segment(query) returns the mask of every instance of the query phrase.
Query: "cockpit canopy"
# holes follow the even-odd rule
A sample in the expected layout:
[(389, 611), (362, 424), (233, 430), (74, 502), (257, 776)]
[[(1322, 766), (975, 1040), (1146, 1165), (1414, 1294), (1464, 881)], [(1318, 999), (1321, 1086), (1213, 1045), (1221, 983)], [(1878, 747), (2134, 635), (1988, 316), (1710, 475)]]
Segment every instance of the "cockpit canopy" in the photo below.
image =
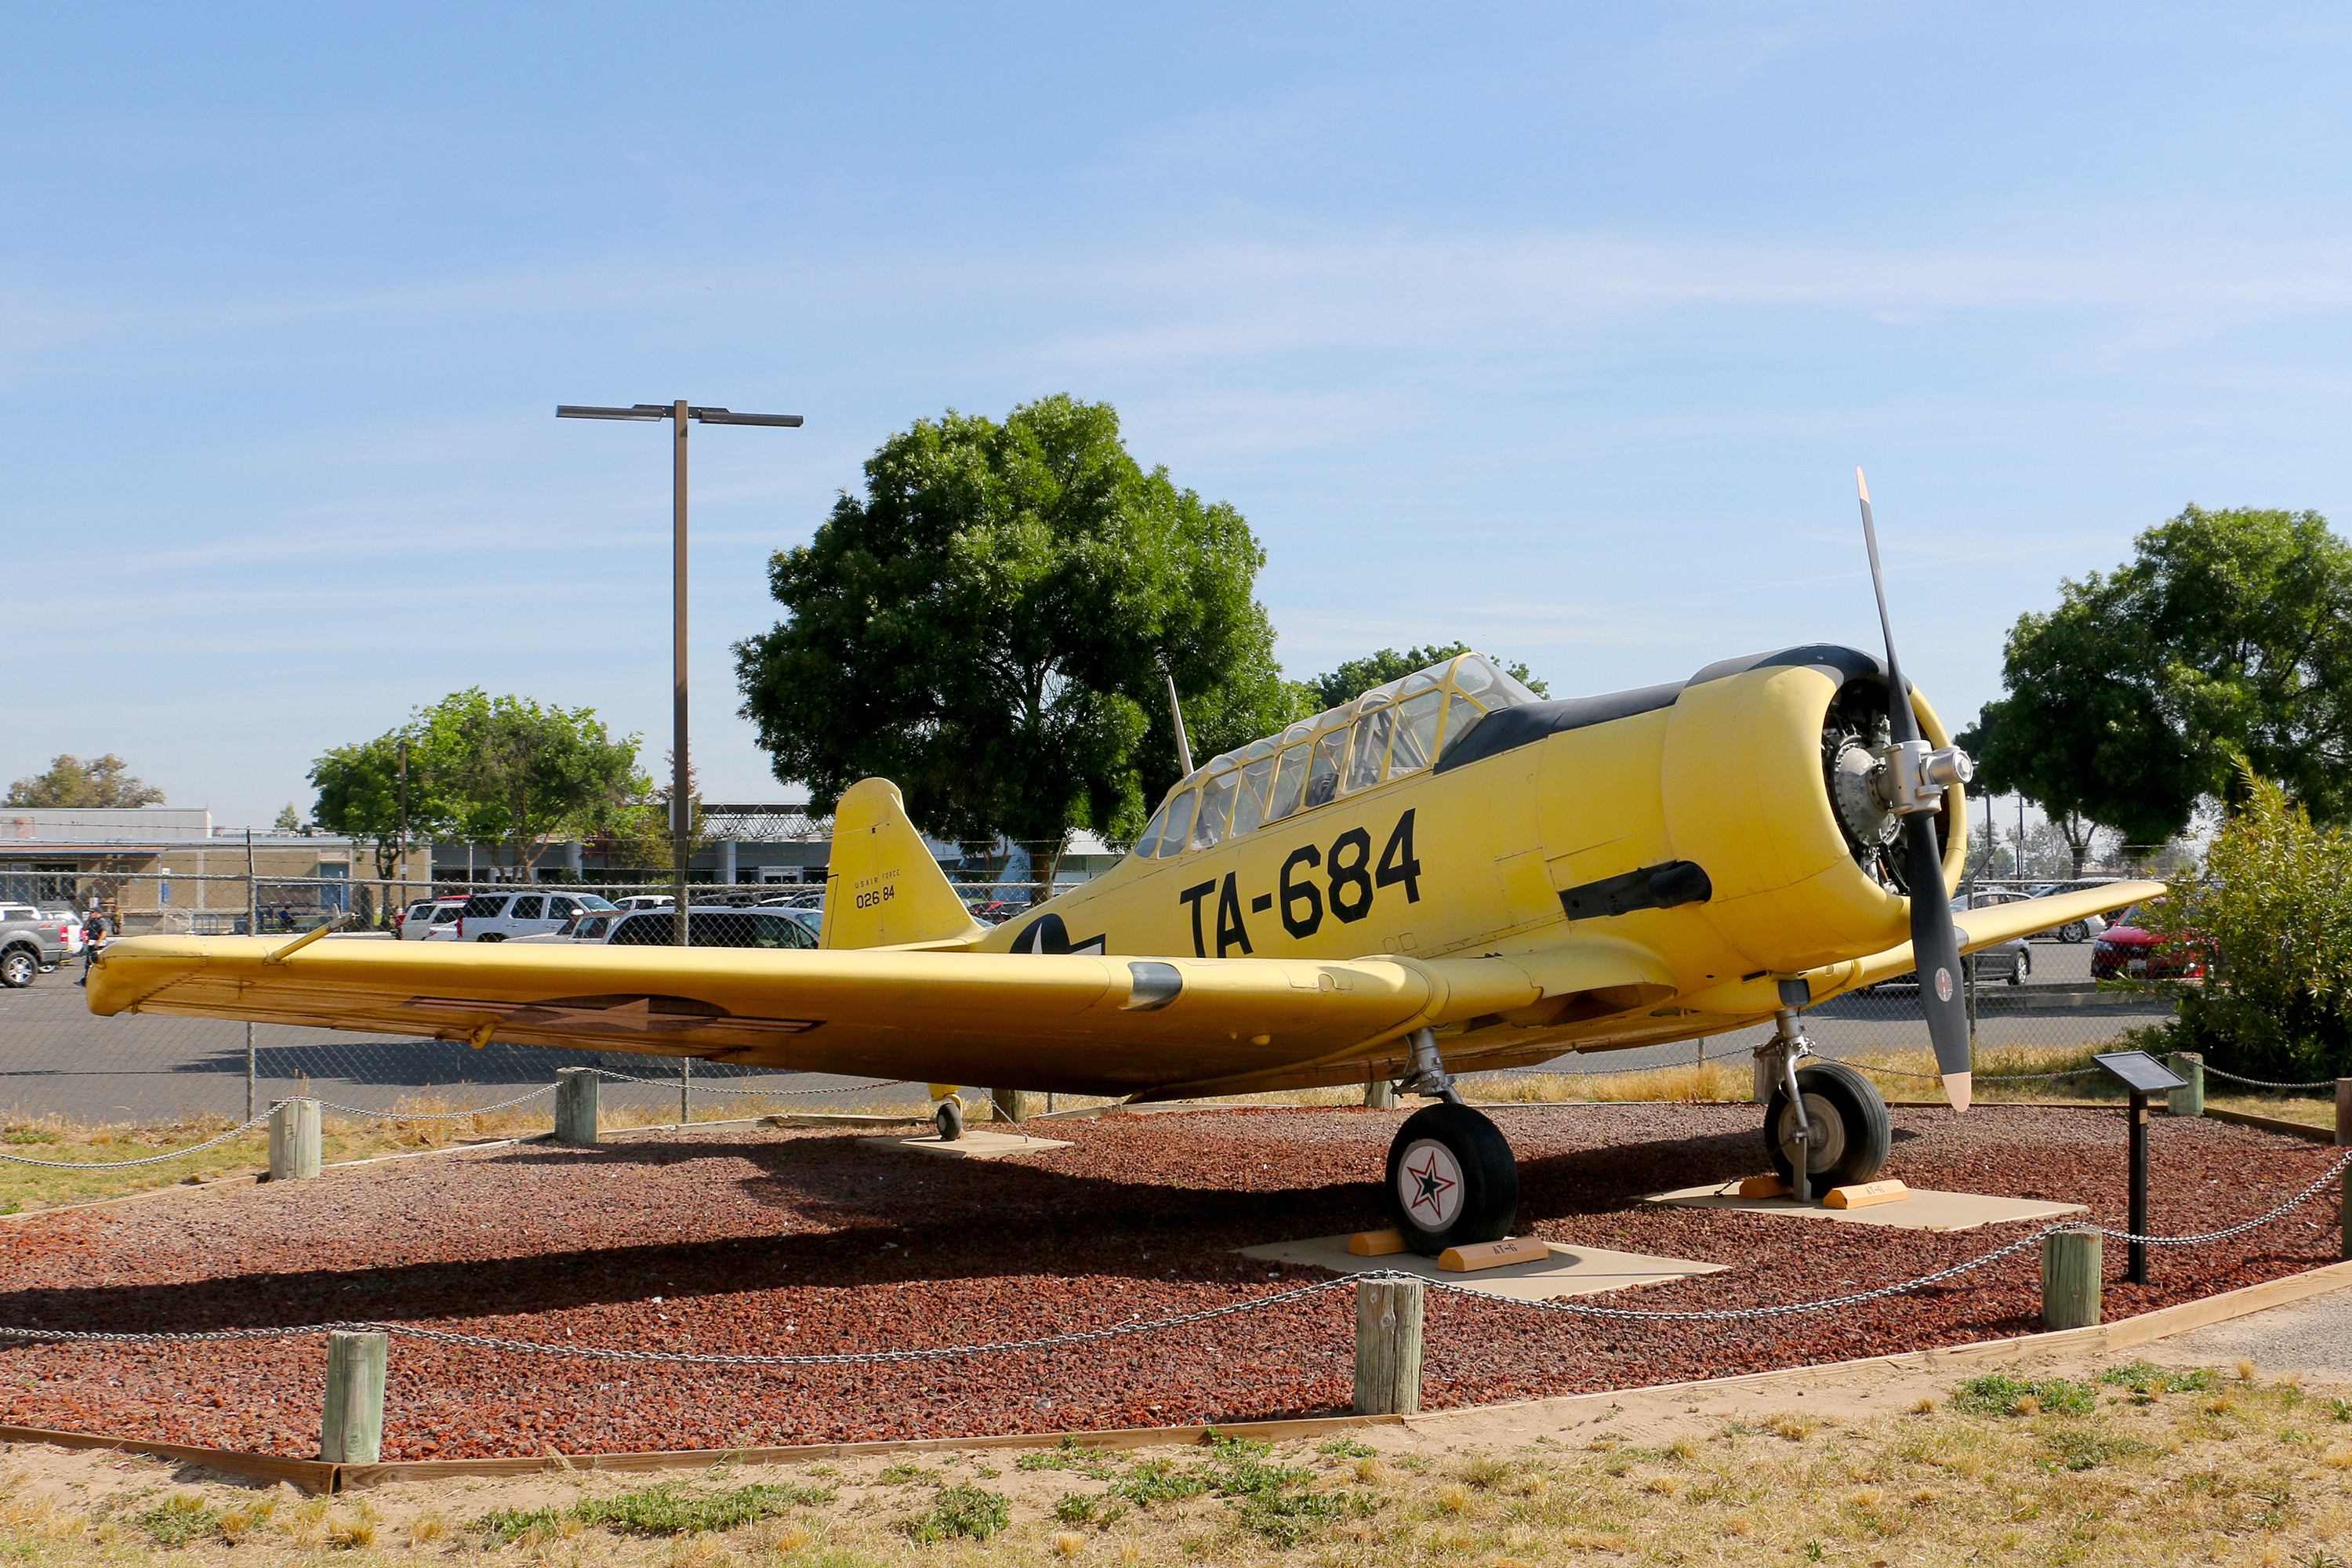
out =
[(1481, 654), (1467, 653), (1393, 681), (1271, 736), (1209, 760), (1172, 789), (1130, 853), (1139, 858), (1165, 858), (1217, 845), (1296, 814), (1430, 766), (1454, 740), (1488, 710), (1539, 700), (1535, 694)]

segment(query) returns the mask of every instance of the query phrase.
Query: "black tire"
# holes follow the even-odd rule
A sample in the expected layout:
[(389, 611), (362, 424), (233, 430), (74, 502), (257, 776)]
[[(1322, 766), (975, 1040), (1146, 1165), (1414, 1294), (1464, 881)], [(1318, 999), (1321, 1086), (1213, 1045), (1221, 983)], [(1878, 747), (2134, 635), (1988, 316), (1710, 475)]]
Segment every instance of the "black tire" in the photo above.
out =
[(2063, 924), (2058, 931), (2059, 941), (2066, 944), (2080, 944), (2087, 939), (2087, 927), (2084, 921), (2078, 921)]
[(30, 986), (40, 969), (37, 954), (26, 948), (19, 947), (11, 949), (0, 956), (0, 984), (9, 988), (23, 988)]
[[(1815, 1136), (1807, 1161), (1811, 1194), (1816, 1201), (1830, 1188), (1871, 1181), (1883, 1170), (1891, 1150), (1891, 1121), (1885, 1102), (1875, 1087), (1859, 1071), (1836, 1062), (1823, 1062), (1801, 1069), (1797, 1076)], [(1767, 1108), (1764, 1136), (1770, 1163), (1784, 1181), (1793, 1181), (1794, 1170), (1786, 1141), (1795, 1138), (1796, 1121), (1785, 1085), (1776, 1089)]]
[(950, 1100), (942, 1102), (937, 1109), (934, 1118), (941, 1142), (950, 1142), (959, 1141), (964, 1136), (964, 1121), (962, 1106), (957, 1101)]
[(1477, 1111), (1447, 1101), (1425, 1107), (1408, 1119), (1393, 1138), (1386, 1164), (1386, 1191), (1399, 1228), (1414, 1252), (1433, 1257), (1453, 1247), (1498, 1240), (1509, 1236), (1518, 1209), (1518, 1172), (1507, 1141), (1491, 1121)]

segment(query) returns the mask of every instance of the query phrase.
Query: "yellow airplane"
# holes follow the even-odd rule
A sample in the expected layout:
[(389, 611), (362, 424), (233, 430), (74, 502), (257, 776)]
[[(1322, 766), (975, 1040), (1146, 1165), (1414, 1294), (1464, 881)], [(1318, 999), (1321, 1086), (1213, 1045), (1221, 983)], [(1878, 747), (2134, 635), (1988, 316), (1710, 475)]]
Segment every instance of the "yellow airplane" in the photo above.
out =
[[(1420, 1252), (1507, 1236), (1518, 1208), (1516, 1163), (1496, 1124), (1461, 1101), (1454, 1075), (1773, 1026), (1765, 1152), (1801, 1192), (1872, 1179), (1886, 1161), (1892, 1131), (1883, 1100), (1859, 1072), (1808, 1058), (1801, 1010), (1915, 969), (1948, 1089), (1965, 1110), (1969, 1054), (1958, 954), (2161, 894), (2160, 883), (2134, 882), (1955, 914), (1947, 900), (1961, 872), (1968, 761), (1888, 658), (1826, 644), (1720, 661), (1681, 681), (1596, 697), (1541, 701), (1482, 655), (1465, 653), (1196, 768), (1170, 792), (1137, 847), (1111, 871), (993, 930), (973, 921), (886, 780), (863, 780), (838, 802), (819, 950), (427, 944), (152, 936), (110, 945), (89, 980), (90, 1009), (204, 1016), (398, 1034), (596, 1048), (930, 1082), (940, 1099), (964, 1082), (1160, 1100), (1387, 1080), (1434, 1101), (1406, 1120), (1390, 1147), (1385, 1181), (1397, 1226)], [(961, 1131), (960, 1103), (940, 1108), (943, 1137)]]

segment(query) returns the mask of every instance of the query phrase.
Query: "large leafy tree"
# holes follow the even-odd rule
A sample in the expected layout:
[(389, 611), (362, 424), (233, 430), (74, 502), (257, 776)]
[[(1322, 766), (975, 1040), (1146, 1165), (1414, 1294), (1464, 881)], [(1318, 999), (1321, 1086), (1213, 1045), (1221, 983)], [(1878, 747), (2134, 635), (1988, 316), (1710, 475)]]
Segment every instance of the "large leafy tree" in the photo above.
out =
[(635, 764), (637, 736), (614, 739), (591, 708), (568, 709), (470, 689), (414, 713), (408, 725), (371, 741), (334, 749), (315, 761), (309, 777), (320, 791), (313, 818), (323, 827), (372, 842), (383, 876), (398, 852), (400, 826), (398, 759), (402, 739), (409, 742), (407, 826), (412, 837), (459, 837), (488, 846), (504, 845), (519, 876), (532, 863), (540, 844), (558, 831), (592, 832), (650, 791)]
[(127, 763), (111, 752), (86, 762), (68, 753), (57, 756), (45, 773), (18, 779), (10, 786), (3, 805), (20, 807), (78, 808), (136, 807), (164, 803), (164, 793), (129, 774)]
[[(1350, 660), (1307, 683), (1317, 711), (1337, 707), (1377, 687), (1472, 650), (1466, 643), (1409, 648), (1402, 651), (1386, 647), (1359, 659)], [(1525, 663), (1503, 665), (1506, 671), (1540, 697), (1549, 696), (1549, 685), (1532, 676)]]
[(1126, 450), (1113, 407), (1057, 395), (1017, 407), (1001, 421), (950, 412), (889, 437), (865, 465), (865, 495), (843, 495), (809, 544), (773, 555), (769, 583), (787, 618), (735, 647), (744, 706), (780, 779), (805, 783), (821, 811), (861, 776), (886, 775), (902, 786), (913, 818), (929, 831), (977, 847), (1001, 836), (1044, 846), (1043, 886), (1070, 829), (1088, 826), (1119, 841), (1141, 828), (1149, 786), (1165, 787), (1175, 773), (1163, 682), (1171, 674), (1195, 731), (1195, 751), (1287, 721), (1296, 700), (1272, 666), (1273, 632), (1251, 591), (1264, 554), (1240, 512), (1176, 486), (1164, 468), (1144, 469)]
[(2021, 616), (2006, 643), (2003, 699), (1989, 705), (1960, 742), (1978, 755), (1985, 788), (2021, 793), (2070, 830), (2078, 856), (2094, 822), (2116, 827), (2128, 845), (2159, 845), (2185, 829), (2200, 795), (2242, 805), (2248, 786), (2228, 760), (2236, 754), (2323, 823), (2352, 817), (2352, 551), (2316, 511), (2209, 510), (2194, 506), (2137, 539), (2135, 558), (2110, 574), (2063, 582), (2055, 610)]

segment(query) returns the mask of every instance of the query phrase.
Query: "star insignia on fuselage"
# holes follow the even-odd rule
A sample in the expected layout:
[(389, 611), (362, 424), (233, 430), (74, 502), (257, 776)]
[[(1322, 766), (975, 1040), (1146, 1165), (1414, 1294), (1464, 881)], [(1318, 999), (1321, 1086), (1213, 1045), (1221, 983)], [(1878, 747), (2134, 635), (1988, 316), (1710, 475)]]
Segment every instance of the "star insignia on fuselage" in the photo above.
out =
[(1418, 1170), (1407, 1164), (1405, 1173), (1416, 1183), (1416, 1193), (1408, 1207), (1417, 1211), (1426, 1203), (1433, 1215), (1443, 1215), (1443, 1194), (1460, 1184), (1437, 1173), (1434, 1150), (1424, 1153), (1424, 1166)]

